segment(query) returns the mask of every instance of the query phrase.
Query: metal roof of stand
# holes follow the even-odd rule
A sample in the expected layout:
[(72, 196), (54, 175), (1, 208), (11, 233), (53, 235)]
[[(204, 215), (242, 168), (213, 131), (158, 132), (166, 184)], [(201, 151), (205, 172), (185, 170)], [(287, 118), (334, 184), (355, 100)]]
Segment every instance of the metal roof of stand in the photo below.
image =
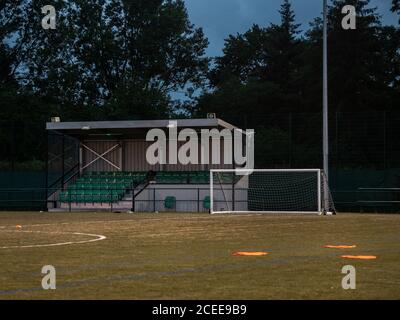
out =
[(187, 128), (198, 129), (210, 129), (214, 128), (221, 129), (227, 129), (231, 130), (236, 129), (236, 127), (220, 119), (214, 118), (216, 119), (177, 119), (155, 120), (143, 120), (121, 121), (95, 121), (73, 122), (48, 122), (45, 129), (55, 131), (64, 134), (74, 136), (100, 135), (113, 134), (118, 134), (143, 135), (150, 129), (160, 128), (166, 130), (172, 126), (176, 126), (179, 129)]

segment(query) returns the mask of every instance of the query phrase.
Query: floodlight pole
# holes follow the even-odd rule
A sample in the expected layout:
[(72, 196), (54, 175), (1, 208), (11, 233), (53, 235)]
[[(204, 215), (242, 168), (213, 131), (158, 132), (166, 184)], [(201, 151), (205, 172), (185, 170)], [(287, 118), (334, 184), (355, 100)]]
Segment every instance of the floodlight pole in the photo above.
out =
[(323, 0), (323, 170), (325, 175), (324, 190), (324, 195), (323, 199), (324, 203), (324, 210), (329, 211), (329, 188), (328, 184), (329, 178), (329, 142), (328, 138), (329, 134), (328, 131), (328, 46), (327, 42), (328, 12), (327, 0)]

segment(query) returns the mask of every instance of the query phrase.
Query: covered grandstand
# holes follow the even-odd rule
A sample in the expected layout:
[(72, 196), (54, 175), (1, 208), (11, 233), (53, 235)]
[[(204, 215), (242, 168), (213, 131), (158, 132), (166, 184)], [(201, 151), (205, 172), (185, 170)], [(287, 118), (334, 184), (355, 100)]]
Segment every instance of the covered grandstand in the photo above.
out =
[[(234, 168), (234, 164), (224, 165), (224, 148), (222, 143), (219, 151), (222, 164), (149, 164), (146, 158), (146, 150), (154, 142), (146, 141), (146, 133), (152, 129), (161, 129), (167, 132), (172, 123), (178, 131), (189, 128), (199, 132), (203, 129), (234, 130), (236, 127), (220, 119), (179, 119), (175, 120), (152, 120), (89, 122), (49, 122), (46, 126), (48, 136), (47, 186), (48, 190), (47, 207), (49, 211), (95, 211), (100, 210), (150, 212), (175, 211), (180, 212), (207, 212), (210, 208), (209, 185), (209, 169)], [(221, 181), (234, 191), (235, 180), (228, 175)], [(227, 199), (235, 205), (234, 192)], [(212, 158), (212, 148), (210, 148), (208, 157)], [(186, 142), (177, 141), (178, 146)]]

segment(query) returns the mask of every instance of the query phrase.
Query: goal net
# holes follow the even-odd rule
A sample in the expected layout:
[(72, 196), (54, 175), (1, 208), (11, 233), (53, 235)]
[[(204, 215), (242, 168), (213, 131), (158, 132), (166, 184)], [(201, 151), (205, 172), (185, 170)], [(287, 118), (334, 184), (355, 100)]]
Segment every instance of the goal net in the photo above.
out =
[(336, 213), (331, 196), (323, 174), (320, 169), (256, 169), (252, 170), (242, 169), (218, 169), (210, 171), (210, 211), (212, 214), (217, 213), (246, 213), (250, 212), (261, 213)]

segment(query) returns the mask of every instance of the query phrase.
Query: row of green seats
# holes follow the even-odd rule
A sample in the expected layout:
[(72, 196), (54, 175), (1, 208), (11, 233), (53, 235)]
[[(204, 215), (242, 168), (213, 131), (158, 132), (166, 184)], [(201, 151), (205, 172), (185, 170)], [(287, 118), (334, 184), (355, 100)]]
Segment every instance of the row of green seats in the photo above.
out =
[(144, 178), (138, 177), (104, 177), (94, 177), (84, 176), (79, 178), (75, 181), (80, 182), (84, 182), (103, 183), (114, 183), (121, 182), (130, 183), (135, 181), (139, 181), (143, 179)]
[[(136, 183), (146, 179), (146, 172), (92, 172), (90, 173), (86, 173), (84, 176), (77, 179), (77, 183), (84, 184), (107, 184), (126, 183), (128, 188), (132, 182)], [(209, 184), (209, 171), (194, 171), (190, 172), (186, 171), (160, 171), (156, 172), (155, 179), (158, 183), (187, 184)], [(222, 182), (228, 182), (232, 179), (221, 174), (220, 175)]]
[(141, 178), (139, 177), (107, 177), (109, 176), (101, 177), (95, 177), (87, 176), (83, 176), (79, 178), (78, 179), (78, 180), (97, 181), (111, 181), (109, 182), (116, 181), (130, 181)]
[(197, 184), (208, 184), (209, 182), (209, 177), (191, 177), (190, 179), (190, 183)]
[(191, 172), (183, 171), (162, 171), (157, 173), (156, 177), (156, 181), (159, 183), (185, 184), (189, 183), (198, 183), (196, 184), (208, 183), (208, 172), (204, 171), (195, 171)]
[(97, 194), (94, 194), (90, 195), (71, 195), (67, 196), (63, 195), (61, 196), (60, 201), (64, 203), (85, 203), (104, 202), (116, 202), (120, 200), (121, 198), (117, 195), (111, 194), (103, 195)]
[(122, 184), (126, 186), (130, 186), (131, 184), (137, 182), (135, 181), (127, 181), (123, 180), (109, 181), (101, 181), (93, 180), (95, 181), (89, 180), (80, 180), (82, 179), (75, 181), (75, 184), (97, 185), (103, 186), (108, 185)]
[(60, 201), (63, 202), (108, 202), (113, 201), (113, 202), (121, 200), (124, 194), (124, 193), (117, 190), (88, 191), (84, 190), (72, 190), (68, 191), (60, 193)]
[(209, 177), (195, 176), (157, 176), (155, 180), (159, 183), (165, 183), (184, 184), (208, 184), (209, 182)]
[(122, 190), (69, 190), (62, 192), (67, 195), (72, 194), (70, 195), (87, 194), (122, 194), (125, 192)]
[(124, 194), (125, 193), (119, 190), (103, 190), (99, 191), (81, 190), (69, 190), (71, 191), (62, 192), (62, 197), (65, 199), (70, 199), (68, 198), (72, 196), (72, 197), (76, 196), (85, 195), (89, 196), (96, 195), (104, 196), (111, 195), (116, 195), (121, 198), (122, 198)]
[(156, 173), (159, 176), (208, 176), (209, 174), (209, 172), (205, 171), (161, 171)]
[(160, 175), (183, 175), (181, 174), (187, 175), (189, 174), (194, 175), (201, 174), (204, 172), (200, 171), (158, 171), (157, 174)]
[[(85, 173), (85, 176), (94, 177), (117, 177), (122, 176), (126, 177), (137, 176), (141, 176), (145, 177), (147, 174), (147, 172), (133, 172), (115, 171), (111, 171), (109, 172), (89, 172)], [(188, 175), (203, 175), (207, 176), (209, 175), (209, 171), (157, 171), (159, 172), (155, 172), (159, 175), (183, 175), (181, 174)]]
[[(89, 172), (79, 179), (89, 179), (93, 180), (97, 179), (101, 180), (102, 179), (120, 179), (127, 178), (125, 179), (132, 178), (143, 178), (143, 179), (147, 176), (147, 172), (93, 172), (91, 173)], [(205, 177), (209, 177), (209, 171), (160, 171), (155, 173), (158, 176), (183, 176), (188, 177), (186, 176), (195, 177), (193, 176), (200, 177), (198, 176)]]
[(159, 177), (157, 175), (156, 179), (156, 182), (159, 183), (171, 183), (182, 184), (187, 183), (187, 177)]
[(89, 172), (85, 173), (85, 176), (92, 177), (135, 177), (139, 176), (142, 177), (146, 177), (147, 172), (133, 172), (115, 171), (112, 171), (108, 172)]
[(80, 183), (76, 183), (68, 187), (68, 189), (73, 190), (80, 190), (78, 189), (86, 190), (114, 190), (112, 189), (120, 190), (124, 190), (128, 188), (129, 188), (129, 184), (124, 183), (104, 184), (81, 183)]
[(196, 177), (192, 178), (188, 177), (176, 177), (178, 178), (170, 177), (157, 177), (156, 179), (157, 183), (161, 183), (184, 184), (207, 184), (209, 183), (209, 179), (201, 177)]

